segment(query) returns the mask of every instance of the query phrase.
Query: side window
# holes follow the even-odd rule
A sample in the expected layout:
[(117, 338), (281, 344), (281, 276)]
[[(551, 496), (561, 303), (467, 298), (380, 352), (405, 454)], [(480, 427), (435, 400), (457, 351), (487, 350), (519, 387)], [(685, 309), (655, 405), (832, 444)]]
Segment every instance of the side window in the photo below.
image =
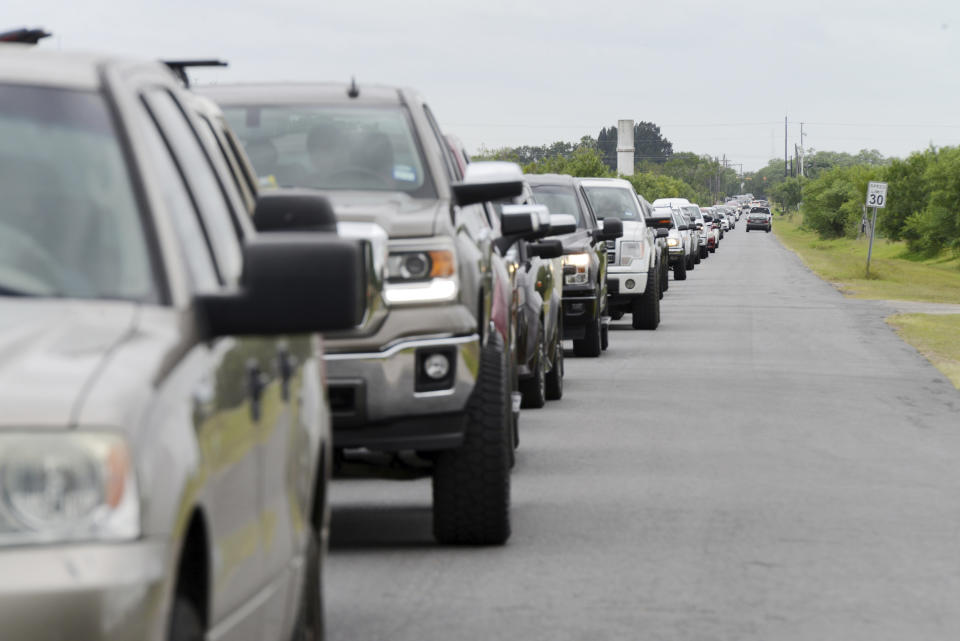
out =
[[(224, 165), (224, 172), (228, 174), (231, 180), (223, 186), (235, 203), (234, 209), (241, 209), (248, 215), (252, 214), (254, 205), (254, 197), (248, 191), (248, 185), (243, 178), (239, 162), (223, 138), (222, 133), (218, 133), (217, 127), (205, 115), (199, 115), (200, 125), (199, 132), (208, 149), (219, 153)], [(242, 232), (238, 228), (238, 235), (242, 236)]]
[(209, 243), (213, 250), (221, 277), (226, 283), (238, 282), (242, 268), (242, 257), (236, 224), (231, 213), (223, 187), (218, 179), (209, 159), (181, 108), (166, 89), (157, 89), (147, 93), (143, 100), (157, 123), (177, 163), (181, 175), (188, 186), (194, 204), (199, 212), (208, 235)]
[(433, 134), (440, 148), (447, 174), (451, 182), (456, 182), (460, 179), (459, 174), (459, 169), (451, 155), (447, 142), (429, 108), (425, 104), (423, 108)]
[(189, 193), (167, 145), (157, 129), (155, 122), (147, 116), (147, 121), (142, 128), (152, 167), (152, 178), (159, 186), (169, 216), (180, 241), (179, 245), (189, 273), (197, 290), (210, 292), (218, 288), (220, 279), (211, 254), (212, 250), (205, 230), (197, 216)]

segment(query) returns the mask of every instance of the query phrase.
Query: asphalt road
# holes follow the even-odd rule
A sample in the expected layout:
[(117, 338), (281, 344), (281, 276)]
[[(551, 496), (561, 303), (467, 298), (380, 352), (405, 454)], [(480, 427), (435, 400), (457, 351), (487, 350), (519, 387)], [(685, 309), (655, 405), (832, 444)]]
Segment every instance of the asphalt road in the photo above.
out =
[(332, 486), (333, 538), (326, 574), (328, 638), (334, 641), (518, 639), (790, 640), (895, 641), (960, 638), (960, 392), (886, 326), (884, 303), (848, 300), (813, 275), (770, 234), (744, 231), (742, 223), (682, 282), (673, 282), (663, 302), (662, 325), (654, 332), (632, 331), (626, 319), (616, 324), (609, 351), (598, 359), (568, 359), (565, 399), (521, 414), (521, 445), (513, 481), (513, 537), (503, 549), (440, 548), (430, 540), (430, 481), (336, 480)]

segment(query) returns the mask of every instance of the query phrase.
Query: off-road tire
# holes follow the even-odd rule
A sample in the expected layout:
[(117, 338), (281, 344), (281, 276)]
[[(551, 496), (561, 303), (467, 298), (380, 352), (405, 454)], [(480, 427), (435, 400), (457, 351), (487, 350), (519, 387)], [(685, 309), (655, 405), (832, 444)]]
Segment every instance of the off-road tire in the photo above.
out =
[(562, 332), (558, 327), (558, 334), (555, 346), (555, 354), (553, 360), (553, 366), (550, 371), (546, 374), (546, 398), (549, 400), (557, 400), (561, 399), (563, 394), (564, 358), (564, 350), (562, 340)]
[(546, 401), (546, 381), (545, 362), (546, 350), (543, 324), (541, 320), (538, 325), (537, 342), (537, 353), (533, 369), (533, 377), (526, 379), (521, 379), (519, 383), (519, 390), (522, 395), (522, 408), (542, 408)]
[(574, 354), (579, 357), (596, 357), (600, 356), (602, 349), (600, 319), (595, 318), (588, 322), (585, 328), (585, 336), (583, 339), (573, 340)]
[(168, 641), (203, 641), (205, 636), (201, 618), (194, 604), (184, 595), (176, 594), (171, 612), (168, 636)]
[(648, 278), (645, 291), (643, 295), (634, 299), (632, 305), (632, 325), (633, 329), (655, 330), (660, 323), (660, 304), (658, 271), (648, 272)]
[(687, 265), (685, 261), (679, 261), (674, 268), (674, 279), (680, 281), (686, 280)]
[(601, 324), (601, 336), (600, 340), (601, 344), (601, 351), (607, 351), (609, 344), (609, 326), (606, 324)]
[(307, 532), (308, 542), (304, 570), (304, 583), (301, 593), (301, 600), (291, 641), (321, 641), (325, 638), (324, 629), (321, 547), (320, 541), (311, 526)]
[(507, 364), (503, 345), (499, 335), (492, 333), (482, 352), (476, 386), (468, 404), (464, 442), (459, 448), (442, 452), (437, 458), (433, 475), (433, 525), (435, 538), (439, 543), (463, 545), (503, 545), (510, 536), (510, 454), (512, 450), (510, 422), (511, 407), (508, 402)]

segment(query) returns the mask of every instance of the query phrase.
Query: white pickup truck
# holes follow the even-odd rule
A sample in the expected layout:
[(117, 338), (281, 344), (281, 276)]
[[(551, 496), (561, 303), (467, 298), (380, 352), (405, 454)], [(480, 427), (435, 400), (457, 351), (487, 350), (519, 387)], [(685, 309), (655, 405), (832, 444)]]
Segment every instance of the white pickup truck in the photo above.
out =
[(619, 218), (623, 225), (623, 236), (613, 241), (607, 241), (608, 263), (608, 307), (612, 318), (617, 319), (628, 313), (632, 313), (632, 325), (634, 329), (656, 329), (660, 322), (661, 272), (661, 258), (655, 230), (646, 225), (645, 219), (651, 212), (650, 206), (637, 195), (631, 183), (623, 179), (603, 178), (580, 179), (579, 184), (597, 219)]

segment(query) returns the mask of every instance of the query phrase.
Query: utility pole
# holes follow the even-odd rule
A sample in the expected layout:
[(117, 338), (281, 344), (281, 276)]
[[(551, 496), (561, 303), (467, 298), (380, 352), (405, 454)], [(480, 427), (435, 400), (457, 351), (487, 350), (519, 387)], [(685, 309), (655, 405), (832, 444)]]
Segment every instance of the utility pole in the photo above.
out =
[(785, 164), (784, 171), (784, 176), (787, 177), (788, 175), (788, 167), (787, 169), (788, 161), (788, 144), (787, 140), (788, 130), (788, 122), (787, 117), (785, 114), (784, 125), (784, 160)]

